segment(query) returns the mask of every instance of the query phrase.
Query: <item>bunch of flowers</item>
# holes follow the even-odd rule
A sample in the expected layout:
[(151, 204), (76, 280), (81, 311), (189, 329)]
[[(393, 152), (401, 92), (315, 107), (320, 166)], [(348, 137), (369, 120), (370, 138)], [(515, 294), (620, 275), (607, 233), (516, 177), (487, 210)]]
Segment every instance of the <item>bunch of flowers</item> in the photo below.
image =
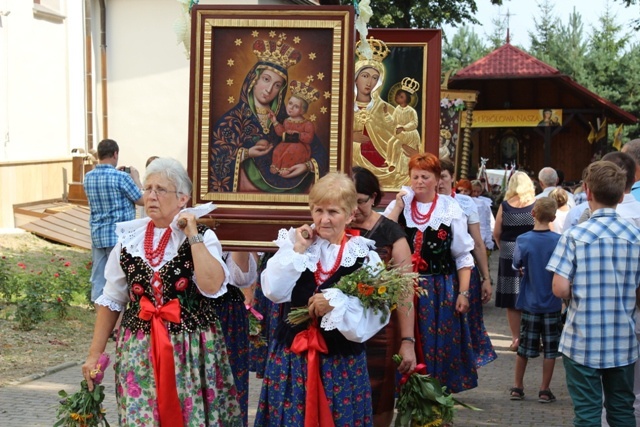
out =
[(263, 315), (250, 305), (245, 303), (245, 307), (248, 311), (249, 327), (249, 338), (252, 343), (257, 347), (261, 347), (267, 344), (262, 334), (262, 325), (261, 323), (264, 318)]
[[(386, 269), (384, 263), (376, 265), (367, 265), (362, 267), (350, 274), (343, 276), (333, 288), (341, 290), (345, 295), (357, 297), (365, 308), (372, 308), (375, 314), (382, 313), (387, 315), (398, 306), (418, 292), (423, 292), (422, 288), (416, 287), (417, 273), (405, 272), (401, 269)], [(291, 310), (286, 321), (295, 325), (311, 320), (307, 307), (300, 307)], [(386, 319), (386, 315), (381, 319)]]
[(462, 99), (458, 98), (454, 100), (449, 100), (448, 98), (445, 98), (441, 99), (440, 104), (441, 108), (448, 109), (452, 109), (456, 111), (463, 111), (465, 107), (464, 105), (464, 101)]
[[(419, 364), (414, 372), (404, 375), (399, 383), (400, 390), (396, 405), (398, 413), (395, 424), (396, 427), (414, 426), (425, 427), (433, 427), (451, 425), (454, 415), (454, 405), (459, 404), (466, 408), (474, 410), (481, 410), (470, 405), (465, 404), (454, 398), (451, 394), (446, 392), (446, 387), (442, 386), (438, 380), (426, 374), (426, 365)], [(398, 365), (402, 361), (402, 357), (396, 353), (392, 358)]]
[(104, 387), (101, 383), (104, 377), (104, 373), (110, 362), (109, 354), (103, 353), (100, 357), (95, 367), (91, 372), (91, 377), (94, 383), (94, 390), (90, 393), (86, 380), (81, 380), (81, 390), (71, 395), (62, 389), (58, 394), (61, 398), (57, 413), (58, 420), (53, 427), (89, 427), (104, 426), (109, 427), (102, 404), (105, 396)]

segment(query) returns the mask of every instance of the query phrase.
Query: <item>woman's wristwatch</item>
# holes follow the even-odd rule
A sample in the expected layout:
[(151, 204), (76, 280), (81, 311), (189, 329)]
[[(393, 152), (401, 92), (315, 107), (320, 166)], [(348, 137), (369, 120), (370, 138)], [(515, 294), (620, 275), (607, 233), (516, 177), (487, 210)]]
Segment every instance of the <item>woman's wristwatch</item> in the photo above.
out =
[(468, 300), (470, 297), (470, 291), (468, 290), (464, 290), (466, 291), (461, 291), (460, 294), (461, 295), (467, 298)]
[(191, 246), (197, 243), (203, 243), (204, 241), (203, 235), (201, 234), (195, 234), (197, 235), (190, 236), (188, 239), (188, 241), (190, 245)]

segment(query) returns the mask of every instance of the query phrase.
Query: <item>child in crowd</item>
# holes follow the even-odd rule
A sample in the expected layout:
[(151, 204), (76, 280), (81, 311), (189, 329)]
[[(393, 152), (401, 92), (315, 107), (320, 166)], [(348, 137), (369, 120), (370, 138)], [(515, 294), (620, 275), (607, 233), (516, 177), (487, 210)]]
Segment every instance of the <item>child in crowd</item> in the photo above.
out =
[(311, 143), (315, 135), (314, 123), (304, 117), (310, 103), (318, 99), (318, 92), (307, 83), (299, 82), (294, 80), (290, 82), (291, 94), (286, 106), (287, 117), (282, 124), (278, 123), (274, 113), (270, 113), (270, 118), (274, 124), (275, 133), (283, 139), (275, 147), (273, 151), (272, 162), (270, 169), (272, 173), (287, 176), (291, 167), (298, 164), (303, 164), (311, 160)]
[(620, 167), (609, 161), (596, 161), (588, 166), (585, 182), (588, 203), (593, 213), (588, 220), (569, 229), (562, 235), (546, 269), (554, 273), (553, 293), (560, 298), (571, 298), (559, 348), (563, 356), (567, 386), (574, 405), (574, 425), (600, 425), (603, 392), (608, 424), (612, 426), (636, 426), (634, 414), (634, 363), (638, 358), (638, 343), (634, 331), (635, 323), (633, 318), (638, 300), (637, 291), (640, 281), (640, 229), (616, 213), (616, 207), (624, 195), (626, 175)]
[(510, 390), (510, 400), (522, 400), (524, 396), (524, 376), (528, 359), (538, 357), (540, 352), (540, 340), (542, 336), (544, 355), (542, 380), (538, 394), (538, 402), (549, 403), (556, 400), (550, 388), (556, 358), (560, 356), (558, 349), (561, 329), (560, 322), (562, 303), (561, 299), (553, 295), (552, 288), (553, 274), (545, 269), (561, 235), (551, 231), (549, 225), (555, 218), (557, 207), (556, 200), (545, 196), (535, 202), (532, 212), (534, 223), (534, 229), (517, 237), (513, 259), (513, 268), (521, 271), (520, 291), (516, 303), (516, 308), (522, 311), (520, 330), (520, 342), (517, 352), (515, 370), (515, 385)]

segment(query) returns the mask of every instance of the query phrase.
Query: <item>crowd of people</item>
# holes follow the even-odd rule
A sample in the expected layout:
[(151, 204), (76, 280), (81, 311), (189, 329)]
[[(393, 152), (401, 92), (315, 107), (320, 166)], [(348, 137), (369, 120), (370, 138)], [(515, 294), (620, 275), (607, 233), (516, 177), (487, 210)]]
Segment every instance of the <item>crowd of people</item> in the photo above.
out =
[[(280, 231), (274, 238), (276, 253), (224, 252), (215, 232), (197, 221), (213, 209), (211, 204), (188, 207), (193, 184), (183, 166), (174, 159), (158, 157), (148, 164), (142, 182), (137, 171), (117, 171), (118, 145), (107, 139), (97, 146), (101, 164), (87, 181), (96, 259), (92, 281), (92, 297), (97, 313), (94, 337), (81, 372), (93, 390), (91, 372), (111, 337), (116, 340), (115, 376), (119, 425), (247, 426), (249, 370), (263, 380), (255, 426), (389, 426), (392, 420), (399, 376), (413, 372), (419, 363), (452, 394), (478, 387), (478, 369), (498, 357), (483, 324), (483, 306), (494, 297), (496, 306), (505, 308), (511, 336), (510, 350), (516, 352), (515, 381), (508, 398), (519, 401), (526, 395), (523, 380), (528, 359), (544, 354), (543, 373), (537, 399), (543, 404), (555, 401), (550, 385), (556, 358), (563, 356), (568, 388), (574, 404), (576, 425), (598, 425), (604, 407), (603, 422), (613, 426), (635, 425), (634, 403), (640, 384), (634, 376), (640, 336), (635, 333), (636, 290), (640, 282), (640, 190), (640, 139), (627, 143), (621, 153), (613, 153), (590, 165), (583, 175), (585, 202), (558, 186), (557, 172), (546, 166), (537, 176), (543, 191), (537, 196), (533, 180), (524, 171), (512, 174), (495, 218), (482, 181), (456, 180), (454, 163), (426, 152), (412, 155), (408, 164), (408, 183), (383, 210), (379, 208), (383, 195), (378, 177), (365, 167), (354, 167), (350, 174), (331, 172), (319, 179), (308, 192), (311, 223)], [(341, 278), (361, 268), (379, 269), (384, 267), (417, 273), (417, 287), (423, 290), (387, 315), (335, 287)], [(249, 309), (261, 312), (263, 346), (253, 345), (249, 338)], [(493, 290), (488, 260), (494, 247), (499, 251), (498, 280)], [(297, 324), (287, 321), (289, 313), (305, 306), (312, 321)], [(135, 203), (144, 203), (145, 214), (134, 219)], [(105, 216), (105, 202), (119, 207)], [(403, 359), (398, 366), (391, 358), (396, 353)], [(119, 205), (107, 197), (120, 197)], [(127, 214), (113, 217), (119, 210)]]

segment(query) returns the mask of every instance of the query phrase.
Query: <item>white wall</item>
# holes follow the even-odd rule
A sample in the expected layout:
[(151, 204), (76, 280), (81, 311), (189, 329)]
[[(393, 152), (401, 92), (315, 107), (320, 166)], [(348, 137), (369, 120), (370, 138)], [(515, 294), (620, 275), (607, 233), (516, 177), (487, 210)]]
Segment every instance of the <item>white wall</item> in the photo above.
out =
[(83, 145), (84, 126), (82, 116), (84, 97), (84, 87), (82, 77), (83, 54), (82, 41), (82, 2), (76, 1), (60, 0), (62, 18), (49, 17), (34, 12), (33, 0), (4, 0), (0, 5), (0, 11), (10, 14), (1, 17), (0, 40), (0, 99), (0, 139), (2, 146), (0, 153), (0, 161), (22, 161), (69, 157), (71, 148)]
[[(174, 157), (187, 166), (189, 98), (189, 78), (190, 64), (185, 55), (183, 46), (178, 44), (172, 25), (180, 17), (181, 5), (177, 0), (108, 0), (107, 5), (107, 30), (109, 137), (117, 141), (120, 147), (120, 165), (132, 165), (142, 171), (148, 157), (153, 155)], [(227, 1), (201, 0), (199, 4), (292, 4), (286, 1)]]

